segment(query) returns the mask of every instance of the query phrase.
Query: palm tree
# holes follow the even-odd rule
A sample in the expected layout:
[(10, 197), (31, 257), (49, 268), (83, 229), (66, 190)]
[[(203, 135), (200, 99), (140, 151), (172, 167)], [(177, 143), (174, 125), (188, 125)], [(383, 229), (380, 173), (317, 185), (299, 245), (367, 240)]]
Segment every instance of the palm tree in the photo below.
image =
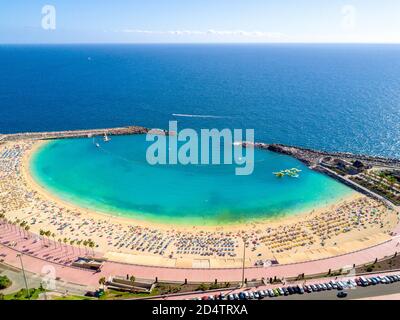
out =
[(102, 285), (103, 290), (104, 290), (106, 282), (106, 278), (105, 277), (101, 277), (99, 280), (99, 284)]
[(75, 242), (76, 241), (72, 240), (70, 242), (70, 246), (71, 244), (73, 255), (74, 253), (74, 246)]
[(19, 223), (19, 228), (20, 226), (19, 230), (19, 234), (21, 235), (21, 231), (22, 231), (25, 238), (25, 234), (24, 230), (25, 224), (27, 222), (23, 221)]
[(132, 274), (129, 279), (131, 283), (132, 287), (132, 292), (134, 289), (134, 284), (136, 279), (135, 278)]
[(51, 231), (47, 231), (46, 230), (45, 235), (48, 239), (48, 244), (50, 247), (50, 241)]
[(89, 241), (85, 240), (84, 239), (83, 244), (85, 248), (85, 254), (87, 254), (87, 248), (86, 248), (88, 244), (88, 242)]
[(79, 250), (79, 254), (81, 254), (81, 246), (82, 240), (81, 240), (77, 241), (77, 242)]
[(57, 243), (55, 239), (55, 235), (53, 232), (51, 235), (53, 239), (55, 245), (55, 249), (57, 247)]
[(14, 222), (13, 224), (12, 220), (8, 220), (8, 224), (10, 227), (11, 232), (13, 229)]
[(0, 219), (2, 223), (1, 223), (3, 226), (3, 223), (6, 228), (6, 221), (4, 213), (0, 213)]
[(27, 225), (25, 227), (25, 231), (27, 232), (28, 238), (29, 240), (30, 234), (29, 233), (30, 227), (31, 226)]
[(40, 229), (39, 233), (41, 237), (40, 236), (42, 246), (43, 246), (43, 242), (42, 244), (44, 233), (45, 233), (44, 230)]
[(92, 254), (94, 257), (94, 248), (95, 244), (90, 238), (88, 241), (88, 245), (92, 250)]

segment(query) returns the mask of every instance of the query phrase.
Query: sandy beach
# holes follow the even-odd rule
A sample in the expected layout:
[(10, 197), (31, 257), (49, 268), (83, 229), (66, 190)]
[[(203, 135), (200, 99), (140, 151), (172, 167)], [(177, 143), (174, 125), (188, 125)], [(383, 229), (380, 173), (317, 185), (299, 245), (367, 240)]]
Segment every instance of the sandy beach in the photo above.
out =
[(0, 199), (4, 213), (9, 221), (25, 221), (31, 231), (38, 234), (41, 230), (50, 231), (50, 239), (67, 242), (80, 247), (84, 241), (91, 240), (96, 244), (94, 250), (110, 260), (147, 265), (178, 267), (215, 267), (241, 267), (244, 246), (246, 246), (246, 266), (258, 266), (273, 263), (291, 263), (319, 259), (356, 251), (387, 241), (398, 222), (397, 214), (382, 203), (355, 192), (351, 196), (344, 198), (332, 205), (319, 207), (309, 211), (277, 218), (253, 221), (243, 224), (231, 224), (224, 226), (194, 226), (163, 224), (115, 216), (74, 205), (61, 199), (38, 184), (30, 173), (30, 162), (32, 155), (47, 141), (25, 141), (23, 142), (10, 142), (0, 145), (0, 155), (6, 150), (14, 150), (16, 156), (1, 161), (0, 173), (3, 179), (0, 183)]

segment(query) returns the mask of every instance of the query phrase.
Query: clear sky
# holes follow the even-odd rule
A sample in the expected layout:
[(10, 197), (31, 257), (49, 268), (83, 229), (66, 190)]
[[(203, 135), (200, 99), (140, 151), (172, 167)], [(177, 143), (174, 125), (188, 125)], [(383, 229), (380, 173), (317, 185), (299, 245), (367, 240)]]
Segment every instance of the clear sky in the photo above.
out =
[(400, 0), (234, 0), (46, 0), (0, 0), (0, 43), (89, 43), (98, 42), (102, 43), (115, 42), (139, 43), (244, 42), (393, 42), (400, 43)]

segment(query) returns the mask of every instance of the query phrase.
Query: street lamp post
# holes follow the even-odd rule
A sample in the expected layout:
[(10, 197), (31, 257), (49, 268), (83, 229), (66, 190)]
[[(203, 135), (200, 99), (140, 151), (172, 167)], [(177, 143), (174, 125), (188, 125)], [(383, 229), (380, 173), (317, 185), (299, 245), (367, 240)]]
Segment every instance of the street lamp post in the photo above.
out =
[(17, 257), (19, 257), (21, 265), (21, 267), (24, 279), (25, 285), (27, 291), (27, 295), (29, 299), (29, 290), (27, 282), (27, 280), (24, 267), (22, 259), (22, 254), (17, 254)]
[(242, 287), (244, 287), (245, 275), (245, 253), (246, 247), (245, 243), (244, 238), (242, 238), (243, 244), (243, 255), (242, 272)]

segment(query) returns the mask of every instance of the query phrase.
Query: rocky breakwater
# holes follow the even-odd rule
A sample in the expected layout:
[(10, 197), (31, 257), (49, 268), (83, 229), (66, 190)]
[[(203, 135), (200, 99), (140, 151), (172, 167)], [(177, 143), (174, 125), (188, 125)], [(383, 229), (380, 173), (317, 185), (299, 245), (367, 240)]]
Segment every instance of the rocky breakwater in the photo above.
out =
[[(267, 149), (271, 151), (289, 155), (296, 158), (304, 163), (310, 167), (316, 166), (320, 164), (320, 160), (326, 157), (330, 157), (340, 159), (344, 159), (348, 161), (353, 162), (357, 160), (361, 161), (365, 164), (372, 166), (385, 166), (395, 168), (400, 168), (400, 159), (388, 158), (376, 156), (363, 155), (359, 155), (351, 153), (337, 152), (328, 152), (315, 150), (306, 148), (282, 145), (283, 144), (261, 144), (260, 148), (261, 147)], [(255, 144), (256, 146), (260, 144)]]
[(124, 135), (139, 134), (143, 134), (148, 133), (149, 129), (143, 127), (137, 126), (127, 126), (129, 127), (111, 128), (99, 129), (77, 130), (64, 131), (44, 132), (31, 132), (11, 134), (2, 136), (2, 141), (32, 140), (47, 139), (55, 139), (72, 138), (89, 137), (106, 135)]
[(279, 144), (253, 143), (245, 142), (242, 144), (246, 147), (247, 146), (252, 146), (256, 148), (262, 149), (291, 156), (301, 161), (310, 167), (318, 164), (318, 161), (323, 153), (318, 151), (313, 151), (315, 150), (301, 148)]

